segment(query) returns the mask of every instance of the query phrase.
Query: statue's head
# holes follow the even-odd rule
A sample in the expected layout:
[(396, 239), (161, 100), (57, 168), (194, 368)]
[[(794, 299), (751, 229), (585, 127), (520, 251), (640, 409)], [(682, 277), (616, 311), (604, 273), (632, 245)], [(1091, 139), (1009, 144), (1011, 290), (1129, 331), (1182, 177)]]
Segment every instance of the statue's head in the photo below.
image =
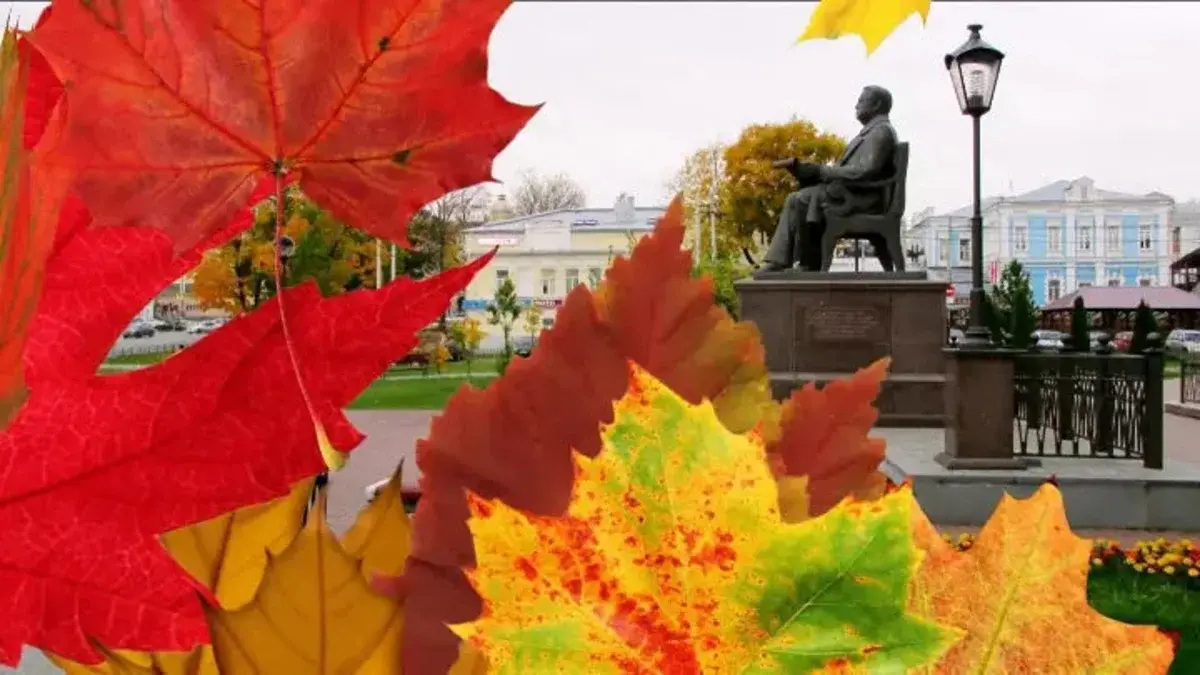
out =
[(855, 108), (856, 117), (863, 125), (876, 116), (890, 113), (892, 105), (892, 96), (890, 92), (881, 86), (870, 85), (863, 88)]

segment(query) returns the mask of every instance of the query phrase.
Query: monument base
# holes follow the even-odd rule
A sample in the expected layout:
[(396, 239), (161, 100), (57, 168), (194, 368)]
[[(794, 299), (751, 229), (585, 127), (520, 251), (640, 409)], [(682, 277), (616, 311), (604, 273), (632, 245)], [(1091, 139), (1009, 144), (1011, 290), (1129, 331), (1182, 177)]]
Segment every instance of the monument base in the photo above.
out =
[(934, 461), (949, 470), (1024, 470), (1032, 467), (1036, 468), (1042, 466), (1040, 459), (1029, 457), (987, 458), (956, 457), (943, 451), (934, 456)]
[(793, 389), (811, 382), (820, 385), (846, 376), (880, 358), (891, 357), (891, 367), (877, 403), (880, 414), (879, 427), (945, 427), (945, 357), (942, 352), (947, 338), (946, 283), (928, 280), (924, 272), (882, 273), (829, 273), (782, 271), (762, 274), (735, 284), (741, 304), (741, 319), (755, 322), (762, 336), (773, 393), (778, 400), (787, 397)]

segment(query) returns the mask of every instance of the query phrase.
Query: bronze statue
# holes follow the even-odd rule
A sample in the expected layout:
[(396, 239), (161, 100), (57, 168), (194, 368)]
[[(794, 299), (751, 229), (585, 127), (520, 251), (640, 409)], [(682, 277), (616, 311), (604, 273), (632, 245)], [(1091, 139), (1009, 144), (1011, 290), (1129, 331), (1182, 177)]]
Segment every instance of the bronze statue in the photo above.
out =
[(892, 106), (892, 96), (885, 88), (867, 85), (863, 90), (855, 106), (856, 117), (863, 126), (858, 135), (849, 142), (837, 164), (832, 166), (801, 162), (794, 158), (774, 162), (773, 166), (788, 170), (799, 182), (799, 190), (788, 195), (778, 225), (759, 270), (768, 272), (785, 270), (794, 266), (815, 272), (821, 269), (821, 240), (824, 229), (824, 216), (827, 211), (842, 215), (872, 213), (884, 207), (886, 196), (885, 187), (863, 184), (889, 177), (895, 172), (894, 159), (898, 138), (888, 116)]

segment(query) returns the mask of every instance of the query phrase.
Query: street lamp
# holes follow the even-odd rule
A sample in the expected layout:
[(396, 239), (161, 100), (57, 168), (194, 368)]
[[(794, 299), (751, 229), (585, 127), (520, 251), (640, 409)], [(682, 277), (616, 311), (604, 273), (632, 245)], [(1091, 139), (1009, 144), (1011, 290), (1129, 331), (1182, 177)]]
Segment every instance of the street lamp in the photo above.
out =
[(983, 241), (981, 205), (980, 132), (980, 118), (990, 110), (1004, 54), (987, 43), (980, 36), (981, 24), (968, 25), (970, 36), (966, 42), (944, 58), (945, 65), (950, 75), (960, 109), (964, 115), (971, 115), (973, 124), (973, 156), (974, 164), (973, 187), (973, 210), (971, 220), (972, 254), (972, 289), (970, 295), (970, 315), (962, 346), (969, 348), (985, 348), (991, 345), (990, 334), (983, 321), (983, 305), (985, 298), (983, 283)]

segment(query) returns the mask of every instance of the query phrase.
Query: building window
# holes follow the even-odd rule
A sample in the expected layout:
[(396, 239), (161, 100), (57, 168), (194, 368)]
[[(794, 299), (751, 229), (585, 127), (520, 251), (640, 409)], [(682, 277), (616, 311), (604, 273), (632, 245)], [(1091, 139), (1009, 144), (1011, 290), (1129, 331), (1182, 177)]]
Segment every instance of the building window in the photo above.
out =
[(1141, 224), (1139, 228), (1138, 234), (1139, 250), (1143, 251), (1147, 251), (1151, 250), (1153, 246), (1152, 239), (1152, 227), (1148, 224)]
[(1178, 226), (1174, 226), (1171, 231), (1171, 252), (1173, 256), (1177, 257), (1180, 255), (1181, 245), (1181, 228)]
[(948, 264), (950, 241), (948, 236), (945, 240), (939, 240), (937, 248), (938, 248), (938, 263), (943, 266)]
[(971, 239), (968, 237), (961, 237), (958, 242), (958, 259), (960, 263), (968, 263), (971, 259)]
[(1121, 279), (1118, 277), (1113, 277), (1108, 279), (1107, 286), (1112, 287), (1117, 287), (1121, 286)]
[(565, 293), (570, 293), (580, 283), (579, 276), (579, 269), (569, 268), (565, 270)]
[(589, 268), (588, 273), (588, 282), (590, 287), (594, 289), (600, 285), (602, 278), (603, 270), (600, 268)]
[(556, 271), (553, 269), (541, 269), (541, 284), (540, 288), (542, 297), (550, 297), (554, 295), (555, 289), (555, 283)]
[(508, 269), (498, 269), (495, 271), (495, 275), (496, 287), (498, 288), (502, 285), (505, 280), (510, 278), (510, 275)]
[(1106, 250), (1114, 252), (1120, 250), (1120, 225), (1109, 223), (1105, 225)]
[(1058, 225), (1052, 225), (1047, 227), (1047, 251), (1052, 254), (1058, 254), (1062, 252), (1062, 228)]
[(1153, 281), (1152, 279), (1145, 277), (1141, 277), (1138, 281), (1139, 286), (1144, 287), (1148, 287), (1152, 285)]
[(1013, 246), (1014, 252), (1023, 253), (1028, 250), (1028, 229), (1026, 225), (1019, 225), (1014, 227), (1013, 232)]
[(1078, 285), (1079, 288), (1085, 288), (1092, 287), (1094, 283), (1090, 282), (1080, 282)]
[(1062, 294), (1062, 280), (1058, 278), (1050, 278), (1047, 282), (1047, 298), (1048, 302), (1053, 302), (1059, 299)]
[(1090, 217), (1082, 217), (1077, 217), (1076, 226), (1076, 236), (1077, 250), (1081, 252), (1091, 252), (1093, 248), (1094, 220)]

